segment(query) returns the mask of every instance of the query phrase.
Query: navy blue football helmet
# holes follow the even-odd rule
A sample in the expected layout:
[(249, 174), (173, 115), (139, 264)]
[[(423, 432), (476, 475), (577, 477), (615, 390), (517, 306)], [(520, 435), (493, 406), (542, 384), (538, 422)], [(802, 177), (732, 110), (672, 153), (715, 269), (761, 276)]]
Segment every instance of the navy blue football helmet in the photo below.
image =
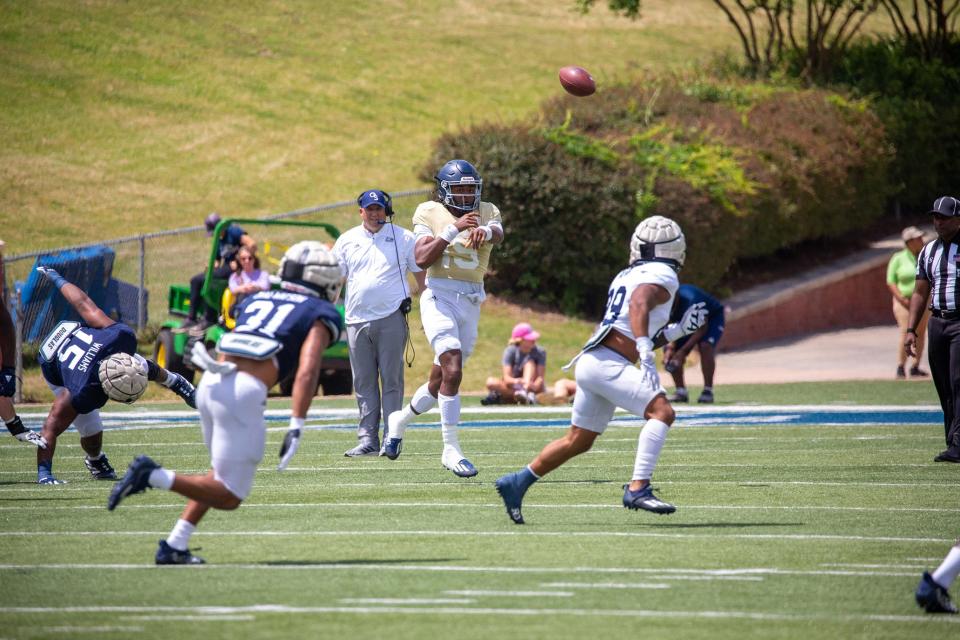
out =
[[(439, 169), (435, 177), (438, 185), (438, 198), (444, 205), (453, 210), (454, 215), (460, 216), (479, 209), (482, 187), (482, 179), (475, 167), (470, 163), (461, 159), (455, 159), (448, 162)], [(469, 188), (454, 188), (464, 186)]]

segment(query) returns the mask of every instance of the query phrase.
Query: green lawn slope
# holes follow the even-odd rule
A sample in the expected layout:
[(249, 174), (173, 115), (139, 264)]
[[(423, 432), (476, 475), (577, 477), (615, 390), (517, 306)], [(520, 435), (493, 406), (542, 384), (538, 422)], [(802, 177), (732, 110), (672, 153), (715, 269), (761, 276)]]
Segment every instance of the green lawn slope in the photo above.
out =
[(249, 4), (226, 2), (1, 2), (0, 10), (0, 229), (11, 253), (199, 223), (211, 209), (249, 217), (349, 198), (372, 183), (392, 191), (421, 186), (417, 175), (437, 134), (488, 119), (512, 119), (536, 110), (541, 99), (561, 91), (555, 73), (562, 65), (579, 64), (591, 69), (602, 85), (630, 68), (662, 69), (705, 59), (735, 38), (709, 0), (652, 5), (643, 20), (635, 23), (599, 10), (582, 17), (566, 1), (406, 2), (379, 0), (360, 3), (291, 1)]

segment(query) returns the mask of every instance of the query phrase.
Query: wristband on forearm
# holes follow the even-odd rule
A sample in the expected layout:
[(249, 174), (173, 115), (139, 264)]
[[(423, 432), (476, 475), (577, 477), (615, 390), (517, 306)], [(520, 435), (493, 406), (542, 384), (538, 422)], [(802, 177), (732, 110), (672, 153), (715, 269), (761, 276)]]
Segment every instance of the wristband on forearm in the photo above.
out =
[(455, 224), (451, 223), (439, 234), (439, 237), (447, 242), (448, 244), (453, 242), (460, 233), (460, 231)]
[(478, 229), (483, 231), (485, 235), (485, 240), (490, 241), (493, 236), (493, 229), (489, 226), (485, 225), (483, 226), (479, 226)]
[(58, 289), (62, 289), (68, 282), (65, 278), (55, 271), (51, 272), (45, 272), (44, 274)]
[(917, 333), (916, 329), (912, 327), (908, 327), (906, 330), (907, 333), (911, 333), (915, 335), (917, 335)]

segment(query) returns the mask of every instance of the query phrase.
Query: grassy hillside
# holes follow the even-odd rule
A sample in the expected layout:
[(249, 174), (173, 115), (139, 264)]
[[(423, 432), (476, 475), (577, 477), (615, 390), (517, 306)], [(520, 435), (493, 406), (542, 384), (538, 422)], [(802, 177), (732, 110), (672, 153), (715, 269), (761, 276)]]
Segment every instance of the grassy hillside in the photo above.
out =
[(734, 41), (709, 0), (651, 4), (643, 21), (632, 22), (600, 10), (582, 18), (564, 0), (407, 2), (377, 0), (363, 3), (290, 1), (256, 3), (207, 2), (120, 3), (96, 0), (87, 2), (0, 2), (0, 197), (0, 227), (10, 253), (198, 223), (210, 209), (254, 216), (348, 198), (373, 183), (388, 189), (414, 188), (430, 142), (441, 132), (488, 119), (511, 119), (536, 109), (540, 100), (559, 91), (556, 69), (571, 62), (588, 67), (603, 84), (629, 68), (687, 65)]

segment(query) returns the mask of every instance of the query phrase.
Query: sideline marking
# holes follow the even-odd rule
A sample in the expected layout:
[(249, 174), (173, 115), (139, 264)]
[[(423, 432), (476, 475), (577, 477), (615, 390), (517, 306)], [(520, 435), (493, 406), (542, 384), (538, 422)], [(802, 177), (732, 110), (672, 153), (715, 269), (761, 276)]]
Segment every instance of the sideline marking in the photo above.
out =
[[(726, 407), (675, 407), (679, 420), (677, 425), (687, 427), (762, 424), (767, 425), (926, 425), (941, 424), (943, 419), (942, 409), (933, 405), (902, 406), (894, 405), (752, 405), (748, 407), (738, 405)], [(167, 428), (197, 427), (198, 415), (192, 411), (162, 411), (101, 412), (105, 430), (129, 430)], [(307, 419), (314, 422), (348, 419), (347, 422), (306, 426), (306, 430), (355, 430), (358, 413), (355, 408), (316, 409), (308, 410)], [(514, 418), (508, 419), (466, 421), (460, 425), (464, 428), (545, 427), (568, 426), (569, 418)], [(512, 407), (465, 407), (460, 412), (465, 415), (570, 415), (571, 407)], [(618, 409), (616, 419), (610, 423), (614, 426), (633, 426), (645, 420)], [(266, 423), (281, 423), (289, 420), (290, 410), (272, 409), (264, 413)], [(46, 416), (40, 413), (20, 413), (27, 428), (39, 428)], [(414, 422), (408, 428), (439, 428), (439, 422)], [(285, 431), (287, 426), (270, 427), (267, 431)], [(435, 408), (427, 413), (438, 414), (439, 410)]]

